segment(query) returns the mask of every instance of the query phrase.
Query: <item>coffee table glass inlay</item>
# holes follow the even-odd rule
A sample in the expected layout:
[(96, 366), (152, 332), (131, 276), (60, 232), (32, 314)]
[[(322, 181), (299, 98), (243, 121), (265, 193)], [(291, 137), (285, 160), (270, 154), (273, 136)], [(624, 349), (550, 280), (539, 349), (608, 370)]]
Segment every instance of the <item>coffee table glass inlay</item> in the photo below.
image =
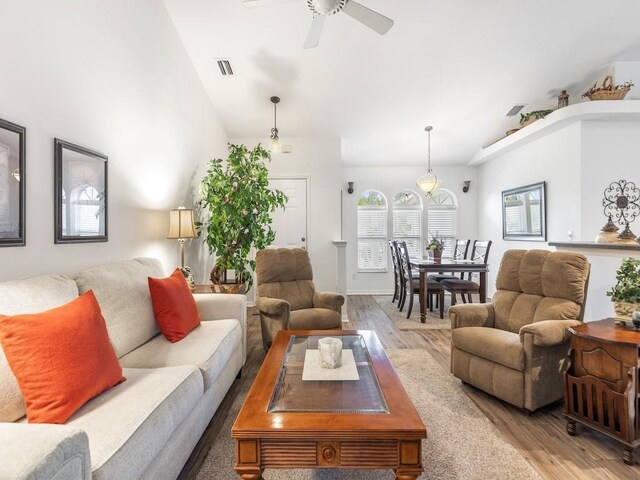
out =
[(359, 380), (342, 380), (320, 381), (302, 379), (306, 350), (317, 350), (321, 335), (295, 335), (290, 338), (268, 409), (269, 413), (284, 412), (321, 412), (344, 413), (388, 413), (388, 409), (377, 378), (364, 340), (361, 335), (345, 335), (338, 337), (343, 343), (343, 356), (346, 350), (351, 350), (358, 372)]

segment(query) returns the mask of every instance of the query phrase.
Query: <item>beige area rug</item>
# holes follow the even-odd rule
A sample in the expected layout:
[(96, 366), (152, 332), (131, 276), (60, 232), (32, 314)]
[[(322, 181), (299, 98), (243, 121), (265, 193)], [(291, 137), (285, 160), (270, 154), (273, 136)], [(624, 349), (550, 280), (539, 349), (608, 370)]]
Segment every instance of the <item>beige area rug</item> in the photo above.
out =
[[(423, 444), (423, 461), (426, 472), (418, 478), (438, 480), (542, 480), (534, 469), (510, 443), (504, 440), (496, 428), (463, 392), (459, 381), (443, 370), (425, 350), (402, 350), (388, 350), (388, 355), (396, 369), (409, 396), (413, 401), (427, 428), (428, 438)], [(197, 476), (197, 480), (236, 480), (240, 478), (233, 470), (235, 455), (234, 443), (230, 437), (230, 430), (256, 373), (257, 365), (252, 371), (243, 372), (244, 383), (217, 438), (214, 442)], [(264, 473), (264, 480), (389, 480), (395, 478), (392, 470), (346, 470), (330, 469), (308, 470), (285, 470), (267, 469)], [(260, 362), (252, 361), (250, 365), (256, 365)]]
[(411, 315), (409, 319), (405, 318), (408, 310), (408, 298), (404, 305), (403, 313), (399, 311), (396, 305), (398, 303), (392, 303), (392, 295), (374, 295), (373, 297), (376, 302), (393, 322), (399, 330), (419, 330), (450, 329), (450, 324), (447, 314), (447, 310), (449, 306), (449, 301), (448, 296), (445, 296), (444, 320), (439, 318), (439, 309), (434, 308), (433, 312), (427, 310), (426, 323), (421, 323), (418, 298), (417, 294), (414, 299), (414, 303)]

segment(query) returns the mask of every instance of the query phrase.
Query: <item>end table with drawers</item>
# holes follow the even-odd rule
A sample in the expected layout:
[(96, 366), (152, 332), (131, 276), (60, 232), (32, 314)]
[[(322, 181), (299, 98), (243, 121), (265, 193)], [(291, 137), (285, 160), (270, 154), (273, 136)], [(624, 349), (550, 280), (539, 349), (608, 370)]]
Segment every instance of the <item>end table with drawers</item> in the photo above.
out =
[(634, 449), (640, 446), (640, 384), (639, 380), (640, 360), (640, 332), (616, 324), (613, 318), (586, 323), (569, 328), (571, 335), (571, 347), (565, 373), (565, 416), (567, 420), (567, 432), (572, 436), (576, 435), (576, 422), (601, 432), (624, 445), (623, 461), (630, 465), (634, 464)]

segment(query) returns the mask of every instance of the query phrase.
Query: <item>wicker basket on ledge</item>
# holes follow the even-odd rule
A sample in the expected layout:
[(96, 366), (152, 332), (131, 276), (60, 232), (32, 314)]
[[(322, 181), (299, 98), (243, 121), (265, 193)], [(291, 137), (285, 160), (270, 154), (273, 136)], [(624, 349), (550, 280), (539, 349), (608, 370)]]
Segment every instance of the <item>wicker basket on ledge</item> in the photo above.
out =
[(581, 96), (588, 98), (593, 101), (598, 100), (623, 100), (634, 84), (630, 81), (620, 85), (613, 85), (613, 76), (607, 75), (604, 80), (601, 87), (597, 88), (596, 84), (588, 91)]

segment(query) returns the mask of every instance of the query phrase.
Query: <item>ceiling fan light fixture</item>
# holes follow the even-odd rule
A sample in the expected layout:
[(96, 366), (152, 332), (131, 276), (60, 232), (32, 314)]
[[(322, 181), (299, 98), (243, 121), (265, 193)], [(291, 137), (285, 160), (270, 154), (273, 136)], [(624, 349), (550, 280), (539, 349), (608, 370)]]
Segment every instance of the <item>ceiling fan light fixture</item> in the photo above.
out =
[(281, 148), (279, 140), (279, 132), (277, 126), (277, 105), (280, 101), (280, 98), (277, 96), (272, 96), (270, 99), (274, 106), (274, 126), (271, 130), (270, 140), (271, 138), (270, 147), (271, 152), (275, 153), (279, 152)]
[(321, 15), (331, 15), (335, 14), (339, 12), (343, 9), (346, 4), (348, 0), (307, 0), (307, 4), (310, 9), (315, 13)]
[(419, 189), (425, 194), (430, 196), (439, 186), (440, 182), (436, 175), (433, 172), (430, 162), (430, 137), (433, 127), (428, 125), (425, 129), (428, 135), (428, 166), (425, 174), (417, 179), (416, 184)]

